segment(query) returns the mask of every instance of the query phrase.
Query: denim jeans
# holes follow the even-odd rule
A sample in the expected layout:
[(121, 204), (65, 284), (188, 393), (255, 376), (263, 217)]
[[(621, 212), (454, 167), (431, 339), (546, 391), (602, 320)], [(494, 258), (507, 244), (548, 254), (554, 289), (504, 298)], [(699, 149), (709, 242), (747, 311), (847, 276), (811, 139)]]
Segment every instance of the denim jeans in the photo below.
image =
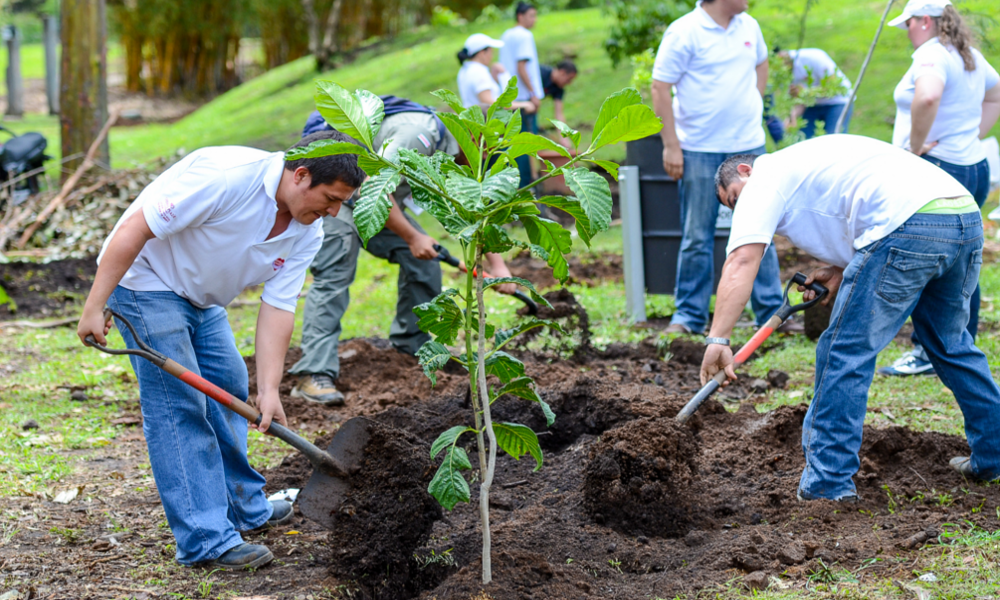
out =
[[(825, 105), (816, 105), (806, 108), (802, 116), (806, 122), (801, 130), (807, 140), (815, 137), (816, 131), (816, 123), (821, 120), (824, 124), (824, 129), (827, 134), (831, 134), (836, 126), (838, 120), (841, 114), (848, 104), (844, 103)], [(853, 105), (845, 117), (841, 129), (839, 133), (847, 133), (849, 125), (853, 112)]]
[[(129, 357), (139, 384), (143, 426), (153, 474), (169, 526), (176, 540), (176, 560), (189, 565), (213, 559), (243, 542), (239, 533), (264, 524), (273, 511), (262, 490), (266, 480), (249, 465), (247, 458), (248, 421), (142, 358)], [(248, 397), (248, 375), (244, 361), (238, 351), (223, 307), (200, 309), (172, 292), (136, 292), (118, 286), (109, 300), (109, 306), (132, 323), (143, 342), (242, 400)], [(118, 328), (128, 348), (138, 347), (127, 328), (118, 322)]]
[[(965, 187), (973, 196), (978, 206), (982, 208), (989, 194), (990, 184), (989, 180), (990, 176), (988, 161), (984, 159), (979, 163), (969, 166), (955, 165), (930, 156), (926, 154), (921, 156), (949, 174)], [(970, 314), (968, 329), (974, 341), (978, 333), (979, 313), (981, 302), (980, 288), (977, 283), (976, 288), (970, 299)], [(911, 340), (914, 346), (922, 346), (915, 328), (911, 336)]]
[[(714, 184), (715, 172), (724, 160), (733, 154), (683, 151), (684, 171), (679, 186), (681, 217), (683, 230), (678, 262), (675, 291), (676, 307), (671, 323), (685, 325), (695, 332), (702, 332), (708, 324), (709, 308), (714, 279), (714, 251), (716, 224), (720, 206)], [(769, 245), (763, 256), (754, 285), (751, 302), (757, 323), (762, 324), (780, 308), (783, 299), (777, 255), (773, 245)], [(755, 154), (764, 154), (765, 148), (761, 147), (747, 152)]]
[(914, 324), (943, 383), (953, 392), (964, 416), (967, 441), (971, 447), (973, 472), (986, 479), (1000, 475), (1000, 390), (994, 382), (986, 356), (976, 347), (966, 327), (969, 316), (969, 299), (976, 285), (982, 262), (983, 232), (979, 213), (956, 215), (914, 215), (890, 235), (858, 251), (846, 269), (834, 305), (830, 327), (823, 333), (816, 350), (815, 394), (803, 423), (802, 445), (807, 462), (799, 483), (802, 496), (837, 499), (857, 492), (851, 477), (857, 472), (869, 386), (872, 381), (877, 354), (891, 342), (901, 326), (912, 313)]
[[(519, 188), (529, 185), (534, 180), (532, 175), (530, 157), (526, 154), (515, 159), (520, 175)], [(527, 113), (523, 110), (520, 111), (522, 122), (521, 132), (538, 133), (537, 120), (537, 113)]]

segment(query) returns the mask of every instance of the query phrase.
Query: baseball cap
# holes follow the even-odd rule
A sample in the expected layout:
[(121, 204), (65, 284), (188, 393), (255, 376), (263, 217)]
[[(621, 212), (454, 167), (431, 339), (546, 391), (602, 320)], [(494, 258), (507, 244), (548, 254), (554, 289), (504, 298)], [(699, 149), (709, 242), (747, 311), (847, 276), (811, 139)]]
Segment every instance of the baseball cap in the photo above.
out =
[(911, 17), (922, 16), (938, 17), (942, 15), (946, 7), (952, 4), (950, 0), (910, 0), (905, 6), (902, 14), (889, 22), (888, 24), (902, 29), (907, 29), (906, 23)]
[(503, 41), (492, 38), (485, 34), (481, 33), (476, 33), (469, 36), (465, 43), (464, 48), (470, 57), (488, 47), (499, 48), (503, 47), (504, 43)]

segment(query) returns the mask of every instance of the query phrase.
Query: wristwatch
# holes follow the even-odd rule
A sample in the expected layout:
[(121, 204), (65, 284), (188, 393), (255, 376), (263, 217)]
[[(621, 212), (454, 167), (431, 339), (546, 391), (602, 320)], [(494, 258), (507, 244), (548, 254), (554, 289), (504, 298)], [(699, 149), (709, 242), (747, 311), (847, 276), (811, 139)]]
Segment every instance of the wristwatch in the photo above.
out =
[(730, 346), (730, 338), (714, 337), (705, 337), (705, 345), (717, 344), (719, 345)]

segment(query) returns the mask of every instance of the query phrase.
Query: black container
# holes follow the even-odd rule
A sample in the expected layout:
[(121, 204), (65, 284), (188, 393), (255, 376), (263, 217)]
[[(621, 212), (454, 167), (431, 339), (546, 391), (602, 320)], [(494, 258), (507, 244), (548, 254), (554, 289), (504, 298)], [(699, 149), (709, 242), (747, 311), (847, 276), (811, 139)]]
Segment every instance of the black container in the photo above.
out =
[[(657, 134), (627, 143), (626, 164), (639, 167), (639, 180), (643, 243), (644, 272), (647, 294), (673, 294), (675, 287), (679, 253), (683, 230), (681, 221), (678, 183), (666, 174), (662, 165), (663, 147), (661, 137)], [(718, 227), (724, 223), (721, 218), (715, 233), (713, 293), (717, 288), (726, 256), (725, 250), (730, 232), (728, 228)]]

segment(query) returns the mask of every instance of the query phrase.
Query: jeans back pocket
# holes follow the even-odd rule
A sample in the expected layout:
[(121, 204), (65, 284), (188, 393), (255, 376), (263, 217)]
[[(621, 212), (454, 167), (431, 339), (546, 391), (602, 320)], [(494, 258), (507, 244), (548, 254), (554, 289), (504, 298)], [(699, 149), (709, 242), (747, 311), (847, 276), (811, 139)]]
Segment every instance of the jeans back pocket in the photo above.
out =
[(968, 268), (963, 286), (963, 294), (965, 298), (970, 299), (978, 284), (980, 272), (983, 262), (983, 258), (982, 249), (977, 249), (971, 255)]
[(877, 291), (878, 295), (888, 302), (898, 303), (911, 299), (918, 295), (926, 285), (937, 273), (942, 263), (948, 258), (944, 254), (927, 254), (911, 252), (897, 248), (892, 248), (879, 280)]

